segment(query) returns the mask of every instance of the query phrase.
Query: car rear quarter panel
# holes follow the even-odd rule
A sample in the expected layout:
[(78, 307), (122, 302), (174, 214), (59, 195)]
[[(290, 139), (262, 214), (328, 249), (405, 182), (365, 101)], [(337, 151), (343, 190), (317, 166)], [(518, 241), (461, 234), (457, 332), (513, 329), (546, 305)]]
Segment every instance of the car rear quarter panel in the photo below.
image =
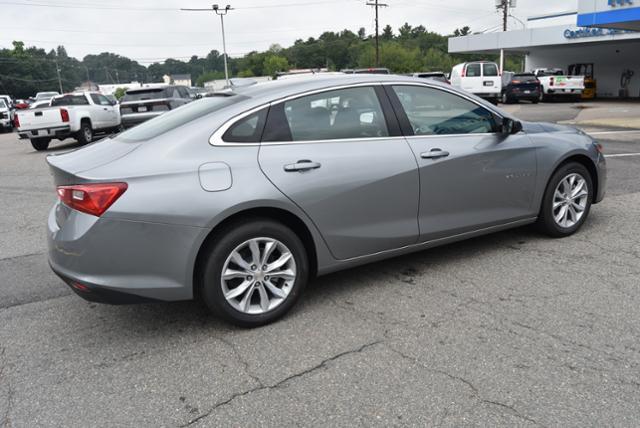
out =
[[(306, 215), (274, 186), (262, 173), (257, 162), (259, 147), (254, 145), (231, 147), (215, 147), (209, 144), (209, 138), (216, 128), (214, 123), (182, 127), (155, 139), (141, 144), (127, 155), (110, 163), (81, 173), (83, 180), (92, 181), (123, 181), (129, 184), (128, 190), (100, 219), (105, 222), (116, 222), (127, 226), (121, 229), (110, 227), (110, 233), (121, 235), (119, 241), (124, 243), (138, 241), (144, 242), (145, 234), (135, 233), (131, 228), (155, 234), (144, 246), (148, 251), (156, 254), (156, 258), (141, 258), (140, 272), (162, 272), (166, 276), (165, 268), (160, 266), (165, 260), (175, 268), (182, 266), (179, 274), (188, 293), (184, 298), (191, 298), (193, 271), (199, 250), (214, 228), (228, 218), (242, 212), (258, 208), (274, 208), (287, 211), (303, 221), (313, 238), (319, 264), (329, 264), (333, 260), (318, 230)], [(207, 191), (201, 185), (199, 173), (200, 167), (213, 162), (224, 162), (231, 171), (231, 187), (221, 185), (222, 191)], [(175, 229), (187, 231), (184, 236), (177, 237)], [(181, 247), (179, 252), (172, 250), (177, 246)]]

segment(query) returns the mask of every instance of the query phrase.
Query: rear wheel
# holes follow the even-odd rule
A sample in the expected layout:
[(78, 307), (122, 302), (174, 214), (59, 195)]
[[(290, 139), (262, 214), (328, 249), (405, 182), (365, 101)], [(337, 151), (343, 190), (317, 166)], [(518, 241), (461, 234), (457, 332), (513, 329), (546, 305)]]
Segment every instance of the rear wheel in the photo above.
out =
[(80, 129), (77, 133), (76, 136), (77, 141), (83, 145), (91, 143), (93, 140), (93, 130), (91, 126), (91, 123), (87, 121), (82, 121)]
[(511, 98), (509, 98), (506, 92), (502, 95), (502, 103), (505, 104), (510, 104), (512, 102)]
[(299, 298), (305, 287), (308, 279), (308, 258), (303, 244), (296, 234), (282, 224), (266, 219), (256, 219), (245, 223), (238, 223), (225, 229), (206, 252), (206, 260), (199, 279), (202, 299), (211, 311), (232, 323), (244, 327), (257, 327), (277, 320), (290, 310)]
[(538, 222), (539, 228), (545, 233), (553, 237), (564, 237), (569, 236), (577, 232), (587, 219), (593, 199), (593, 189), (592, 180), (588, 170), (582, 165), (578, 163), (568, 163), (557, 170), (552, 177), (546, 189)]
[(34, 149), (38, 151), (42, 151), (47, 150), (52, 139), (48, 138), (34, 138), (36, 139), (31, 139), (30, 141)]

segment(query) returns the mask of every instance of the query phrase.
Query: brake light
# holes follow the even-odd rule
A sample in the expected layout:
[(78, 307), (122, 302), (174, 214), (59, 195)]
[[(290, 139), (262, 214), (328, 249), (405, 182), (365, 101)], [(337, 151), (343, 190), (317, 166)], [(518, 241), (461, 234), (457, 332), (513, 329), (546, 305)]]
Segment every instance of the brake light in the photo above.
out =
[(512, 84), (521, 84), (522, 82), (518, 80), (514, 80), (513, 79)]
[(56, 189), (61, 202), (73, 209), (82, 212), (99, 217), (126, 191), (128, 187), (127, 183), (98, 183), (94, 184), (89, 184), (66, 186), (60, 186)]
[(461, 77), (466, 77), (466, 67), (463, 67), (461, 75)]
[(69, 116), (68, 110), (64, 109), (60, 109), (60, 113), (62, 122), (66, 123), (70, 121)]
[(14, 119), (14, 126), (15, 128), (19, 128), (20, 127), (20, 123), (19, 119), (18, 114), (15, 114)]

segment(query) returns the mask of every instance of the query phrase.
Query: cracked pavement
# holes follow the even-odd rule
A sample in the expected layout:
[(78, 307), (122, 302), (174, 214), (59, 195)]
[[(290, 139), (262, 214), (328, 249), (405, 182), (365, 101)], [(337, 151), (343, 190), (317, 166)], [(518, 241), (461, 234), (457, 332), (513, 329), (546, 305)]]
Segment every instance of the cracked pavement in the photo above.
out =
[[(99, 426), (440, 426), (637, 426), (640, 408), (640, 158), (610, 159), (609, 198), (594, 208), (584, 229), (572, 238), (552, 241), (529, 228), (517, 229), (370, 265), (320, 278), (312, 283), (298, 306), (281, 322), (255, 330), (237, 330), (211, 317), (198, 304), (186, 303), (114, 307), (92, 304), (75, 297), (48, 269), (44, 252), (44, 220), (54, 196), (42, 156), (10, 135), (0, 135), (0, 195), (4, 209), (0, 213), (0, 368), (0, 427)], [(629, 138), (603, 140), (606, 150), (617, 153), (639, 145)], [(567, 106), (553, 105), (549, 114)]]

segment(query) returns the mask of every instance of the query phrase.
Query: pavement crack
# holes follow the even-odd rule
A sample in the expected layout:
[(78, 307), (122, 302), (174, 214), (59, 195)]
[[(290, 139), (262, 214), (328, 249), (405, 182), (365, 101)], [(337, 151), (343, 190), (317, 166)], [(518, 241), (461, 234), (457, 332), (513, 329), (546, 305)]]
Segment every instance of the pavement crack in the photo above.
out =
[(323, 360), (319, 363), (311, 367), (300, 372), (295, 373), (271, 385), (267, 385), (261, 384), (258, 386), (245, 391), (232, 394), (230, 397), (217, 403), (208, 411), (191, 420), (187, 423), (179, 426), (182, 428), (190, 426), (206, 418), (214, 413), (219, 408), (232, 403), (235, 400), (259, 391), (277, 389), (293, 380), (298, 379), (324, 368), (330, 363), (347, 356), (360, 353), (376, 345), (383, 343), (380, 339), (363, 345), (355, 349), (345, 351)]
[(470, 380), (466, 379), (461, 376), (450, 373), (444, 370), (431, 367), (427, 365), (419, 359), (406, 354), (386, 343), (386, 347), (394, 353), (398, 355), (402, 358), (414, 364), (419, 366), (423, 369), (433, 373), (445, 376), (452, 380), (463, 384), (471, 391), (473, 396), (481, 403), (501, 407), (508, 410), (514, 416), (532, 423), (538, 426), (545, 426), (532, 418), (520, 412), (513, 406), (497, 401), (487, 399), (483, 397), (478, 387), (475, 386)]
[(41, 256), (46, 254), (46, 252), (36, 252), (38, 253), (22, 254), (24, 255), (13, 256), (2, 258), (0, 258), (0, 262), (10, 261), (19, 259), (24, 258), (37, 256)]
[(245, 374), (255, 381), (260, 387), (264, 387), (264, 384), (260, 378), (256, 375), (252, 373), (249, 363), (244, 358), (242, 354), (234, 343), (229, 340), (225, 338), (220, 336), (216, 336), (217, 339), (229, 347), (234, 355), (235, 355), (238, 361), (244, 366), (244, 370)]

